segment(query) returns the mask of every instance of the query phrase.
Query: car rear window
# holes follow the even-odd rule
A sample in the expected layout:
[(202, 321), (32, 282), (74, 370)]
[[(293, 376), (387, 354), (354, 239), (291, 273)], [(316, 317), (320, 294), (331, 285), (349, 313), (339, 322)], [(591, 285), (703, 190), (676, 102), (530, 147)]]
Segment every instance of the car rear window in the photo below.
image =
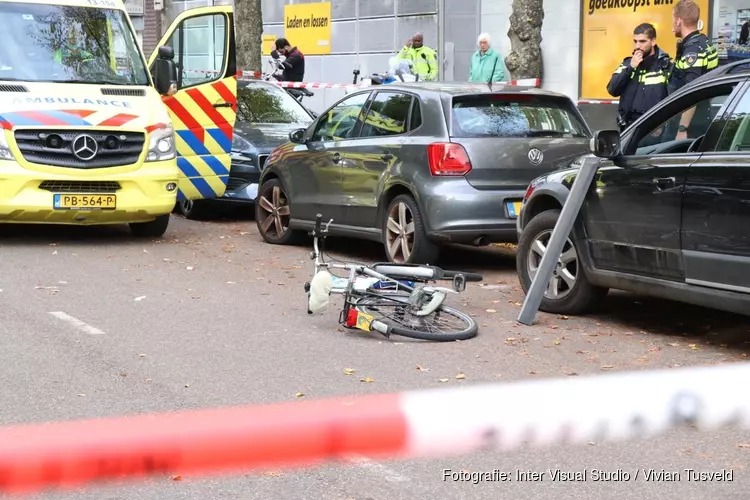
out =
[(451, 115), (452, 137), (461, 138), (488, 137), (589, 137), (586, 127), (574, 112), (572, 103), (568, 100), (560, 98), (527, 95), (482, 94), (478, 95), (453, 97)]

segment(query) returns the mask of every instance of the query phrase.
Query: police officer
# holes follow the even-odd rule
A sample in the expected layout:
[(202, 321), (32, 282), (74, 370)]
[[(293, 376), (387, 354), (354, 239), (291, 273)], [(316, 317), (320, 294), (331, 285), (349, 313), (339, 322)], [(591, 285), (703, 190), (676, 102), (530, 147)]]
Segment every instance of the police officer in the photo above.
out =
[(438, 74), (437, 55), (436, 51), (423, 43), (423, 35), (420, 33), (415, 33), (407, 42), (398, 55), (398, 59), (410, 60), (412, 64), (412, 72), (421, 80), (431, 81), (437, 79)]
[(670, 65), (670, 57), (656, 43), (656, 29), (652, 24), (644, 23), (637, 26), (634, 30), (634, 40), (635, 48), (632, 56), (625, 58), (614, 72), (607, 87), (607, 91), (614, 97), (620, 97), (618, 111), (618, 123), (621, 131), (668, 95), (667, 86), (667, 81)]
[[(673, 9), (673, 34), (682, 40), (677, 43), (677, 53), (668, 83), (669, 92), (673, 93), (695, 79), (718, 66), (718, 53), (715, 47), (711, 45), (707, 37), (699, 31), (700, 8), (694, 0), (678, 0)], [(708, 109), (696, 109), (683, 112), (677, 131), (676, 139), (684, 139), (688, 137), (689, 128), (694, 128), (702, 134), (706, 130), (701, 124), (708, 115)], [(697, 113), (697, 118), (693, 124), (693, 117)]]

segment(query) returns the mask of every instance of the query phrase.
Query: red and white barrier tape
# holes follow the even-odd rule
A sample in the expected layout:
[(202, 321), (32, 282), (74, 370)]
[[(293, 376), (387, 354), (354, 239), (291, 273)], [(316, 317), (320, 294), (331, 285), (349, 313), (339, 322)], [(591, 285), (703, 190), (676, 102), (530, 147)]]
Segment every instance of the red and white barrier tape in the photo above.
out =
[(23, 425), (0, 428), (0, 492), (19, 493), (119, 478), (164, 474), (216, 474), (262, 467), (304, 466), (354, 455), (375, 458), (443, 457), (494, 448), (507, 451), (526, 445), (538, 447), (559, 444), (582, 444), (593, 441), (650, 438), (669, 429), (688, 424), (707, 431), (727, 425), (750, 426), (750, 396), (734, 389), (743, 380), (750, 380), (750, 365), (742, 363), (711, 367), (635, 372), (575, 378), (527, 381), (498, 385), (483, 385), (266, 405), (80, 421)]
[[(370, 86), (366, 84), (349, 84), (331, 83), (309, 82), (288, 82), (282, 81), (270, 80), (267, 82), (286, 88), (335, 89), (360, 88)], [(520, 79), (506, 82), (498, 82), (505, 85), (520, 86), (539, 87), (541, 83), (540, 79)], [(262, 77), (262, 73), (250, 71), (237, 71), (238, 78), (247, 79), (258, 79)], [(187, 73), (210, 74), (217, 74), (216, 70), (183, 70)], [(475, 84), (478, 85), (485, 86), (485, 84)]]

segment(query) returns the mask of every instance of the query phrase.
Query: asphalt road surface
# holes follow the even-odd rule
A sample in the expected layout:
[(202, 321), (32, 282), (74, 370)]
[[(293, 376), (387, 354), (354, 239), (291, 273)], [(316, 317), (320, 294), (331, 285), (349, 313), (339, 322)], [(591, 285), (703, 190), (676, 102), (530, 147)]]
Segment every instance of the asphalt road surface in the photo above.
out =
[[(484, 272), (483, 287), (471, 282), (462, 302), (480, 322), (480, 336), (467, 342), (434, 344), (341, 330), (335, 306), (316, 318), (307, 316), (303, 283), (310, 278), (309, 247), (272, 247), (262, 242), (251, 219), (193, 222), (175, 215), (163, 240), (132, 241), (127, 228), (65, 228), (37, 226), (4, 226), (0, 238), (0, 395), (0, 425), (297, 400), (300, 392), (305, 399), (541, 378), (573, 377), (612, 372), (745, 361), (750, 339), (747, 318), (614, 292), (600, 314), (576, 319), (540, 314), (538, 324), (528, 329), (515, 322), (523, 298), (515, 278), (513, 250), (508, 248), (450, 249), (440, 264), (445, 268)], [(732, 430), (709, 434), (683, 429), (652, 440), (495, 452), (432, 460), (372, 462), (365, 459), (300, 470), (267, 470), (218, 478), (191, 477), (178, 471), (143, 482), (107, 485), (70, 492), (51, 492), (34, 498), (57, 499), (284, 499), (366, 500), (487, 498), (492, 499), (748, 499), (750, 488), (750, 434)], [(443, 469), (487, 472), (497, 469), (508, 472), (593, 469), (630, 472), (630, 481), (554, 482), (547, 473), (543, 481), (472, 482), (444, 480)], [(348, 240), (330, 241), (331, 254), (366, 262), (383, 261), (381, 246)], [(733, 470), (732, 482), (688, 482), (684, 468), (700, 471)], [(681, 482), (633, 480), (637, 468), (683, 472)], [(715, 388), (744, 397), (744, 380), (735, 387)]]

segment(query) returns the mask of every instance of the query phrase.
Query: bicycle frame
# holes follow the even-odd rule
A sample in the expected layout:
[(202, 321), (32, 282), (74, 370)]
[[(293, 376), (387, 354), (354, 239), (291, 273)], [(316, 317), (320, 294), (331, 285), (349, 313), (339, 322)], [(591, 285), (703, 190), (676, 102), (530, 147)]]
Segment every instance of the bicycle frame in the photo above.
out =
[(384, 281), (394, 283), (398, 289), (403, 289), (409, 292), (413, 292), (414, 288), (399, 281), (377, 272), (365, 265), (359, 264), (339, 264), (327, 263), (322, 259), (319, 241), (324, 242), (328, 228), (333, 219), (332, 218), (321, 232), (323, 236), (313, 235), (313, 251), (311, 254), (311, 258), (314, 262), (313, 276), (318, 273), (321, 268), (330, 269), (339, 269), (349, 271), (349, 277), (345, 286), (333, 286), (330, 292), (347, 296), (352, 294), (355, 282), (358, 275), (364, 275)]

